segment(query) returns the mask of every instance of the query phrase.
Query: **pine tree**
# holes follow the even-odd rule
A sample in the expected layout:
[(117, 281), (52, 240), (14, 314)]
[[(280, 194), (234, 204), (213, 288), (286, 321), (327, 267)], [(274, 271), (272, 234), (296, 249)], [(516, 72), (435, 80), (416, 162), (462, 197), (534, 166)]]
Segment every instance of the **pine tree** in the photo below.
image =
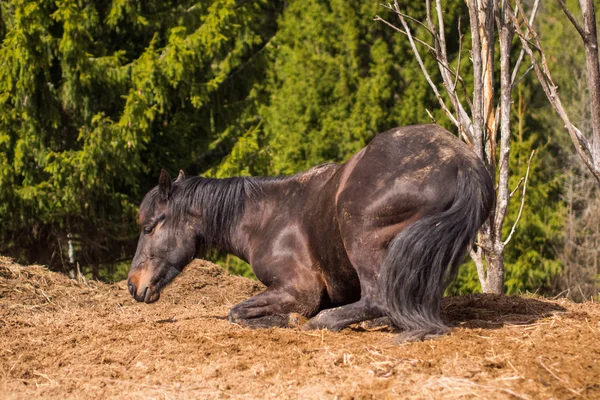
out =
[(279, 2), (219, 0), (209, 2), (177, 1), (157, 1), (137, 2), (125, 0), (85, 2), (77, 0), (43, 1), (17, 0), (2, 4), (2, 43), (0, 49), (0, 163), (0, 252), (21, 256), (27, 261), (61, 264), (68, 234), (76, 242), (77, 262), (96, 265), (130, 257), (135, 245), (135, 212), (141, 195), (152, 186), (161, 167), (174, 171), (187, 167), (192, 173), (210, 166), (211, 148), (227, 147), (249, 128), (247, 100), (253, 87), (263, 76), (261, 51), (275, 31), (274, 17), (282, 7)]

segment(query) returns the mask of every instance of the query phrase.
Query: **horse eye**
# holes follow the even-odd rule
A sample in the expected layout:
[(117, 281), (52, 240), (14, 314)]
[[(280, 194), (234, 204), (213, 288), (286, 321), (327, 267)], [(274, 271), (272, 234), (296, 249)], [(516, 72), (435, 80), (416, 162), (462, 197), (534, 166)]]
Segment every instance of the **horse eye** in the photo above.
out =
[(146, 234), (151, 234), (153, 232), (154, 228), (153, 226), (147, 226), (143, 228), (143, 232)]

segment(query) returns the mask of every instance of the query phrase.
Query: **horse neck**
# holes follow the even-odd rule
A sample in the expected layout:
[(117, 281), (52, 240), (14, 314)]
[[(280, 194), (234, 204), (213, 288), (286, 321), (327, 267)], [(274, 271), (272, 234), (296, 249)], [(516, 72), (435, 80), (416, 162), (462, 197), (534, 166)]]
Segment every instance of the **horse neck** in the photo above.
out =
[(280, 176), (276, 177), (251, 177), (251, 195), (245, 197), (242, 214), (235, 228), (231, 230), (230, 247), (222, 249), (250, 263), (256, 254), (257, 245), (261, 240), (275, 219), (272, 217), (284, 215), (288, 212), (288, 194), (302, 185), (295, 176)]
[(226, 251), (237, 255), (241, 251), (234, 234), (237, 230), (245, 211), (247, 202), (257, 196), (260, 191), (260, 187), (254, 178), (235, 177), (237, 178), (218, 179), (196, 178), (190, 182), (186, 182), (187, 188), (183, 190), (183, 194), (188, 197), (185, 205), (187, 209), (185, 213), (196, 217), (196, 232), (199, 243), (199, 251), (204, 252), (213, 249)]

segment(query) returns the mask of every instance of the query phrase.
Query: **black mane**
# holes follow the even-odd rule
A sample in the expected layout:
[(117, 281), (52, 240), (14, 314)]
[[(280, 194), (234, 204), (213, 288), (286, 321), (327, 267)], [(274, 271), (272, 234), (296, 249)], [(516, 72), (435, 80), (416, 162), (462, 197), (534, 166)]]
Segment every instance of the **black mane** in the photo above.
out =
[[(201, 217), (203, 230), (200, 234), (200, 246), (202, 252), (216, 246), (228, 248), (232, 231), (238, 224), (244, 212), (246, 202), (255, 200), (261, 192), (259, 184), (259, 178), (249, 177), (237, 177), (221, 179), (198, 177), (191, 177), (179, 182), (173, 182), (171, 195), (168, 202), (169, 216), (174, 219), (174, 225), (176, 226), (190, 215)], [(145, 196), (140, 206), (139, 213), (140, 224), (148, 216), (152, 215), (155, 208), (160, 200), (157, 186)]]
[[(291, 176), (259, 177), (234, 177), (221, 179), (200, 177), (200, 176), (186, 178), (182, 181), (173, 181), (171, 192), (168, 203), (169, 215), (173, 220), (173, 225), (177, 226), (190, 216), (199, 216), (202, 222), (202, 230), (200, 234), (199, 252), (203, 254), (212, 248), (217, 248), (233, 250), (230, 241), (232, 231), (238, 224), (244, 214), (245, 206), (248, 201), (255, 201), (262, 192), (261, 183), (276, 182), (298, 179), (311, 171), (320, 169), (331, 164), (325, 163)], [(155, 213), (155, 207), (161, 202), (157, 186), (147, 193), (140, 206), (138, 216), (139, 224), (152, 224), (148, 218), (158, 217)]]

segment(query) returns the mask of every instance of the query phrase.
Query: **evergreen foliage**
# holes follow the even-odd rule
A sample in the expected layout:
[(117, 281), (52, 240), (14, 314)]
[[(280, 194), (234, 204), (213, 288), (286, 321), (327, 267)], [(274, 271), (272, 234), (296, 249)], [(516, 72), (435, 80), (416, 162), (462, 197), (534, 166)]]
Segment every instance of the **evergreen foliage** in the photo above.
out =
[(85, 2), (77, 0), (45, 1), (16, 0), (2, 3), (2, 25), (6, 27), (0, 49), (0, 149), (0, 211), (2, 216), (0, 252), (16, 255), (26, 260), (55, 264), (63, 262), (67, 235), (71, 234), (76, 244), (79, 262), (96, 265), (130, 257), (135, 245), (135, 205), (146, 190), (152, 186), (161, 167), (173, 170), (184, 168), (193, 173), (206, 168), (218, 157), (218, 151), (232, 142), (250, 126), (245, 116), (252, 113), (245, 104), (253, 85), (264, 75), (260, 51), (275, 32), (275, 17), (281, 6), (278, 2), (221, 0), (206, 2), (180, 1), (133, 1), (125, 0)]

